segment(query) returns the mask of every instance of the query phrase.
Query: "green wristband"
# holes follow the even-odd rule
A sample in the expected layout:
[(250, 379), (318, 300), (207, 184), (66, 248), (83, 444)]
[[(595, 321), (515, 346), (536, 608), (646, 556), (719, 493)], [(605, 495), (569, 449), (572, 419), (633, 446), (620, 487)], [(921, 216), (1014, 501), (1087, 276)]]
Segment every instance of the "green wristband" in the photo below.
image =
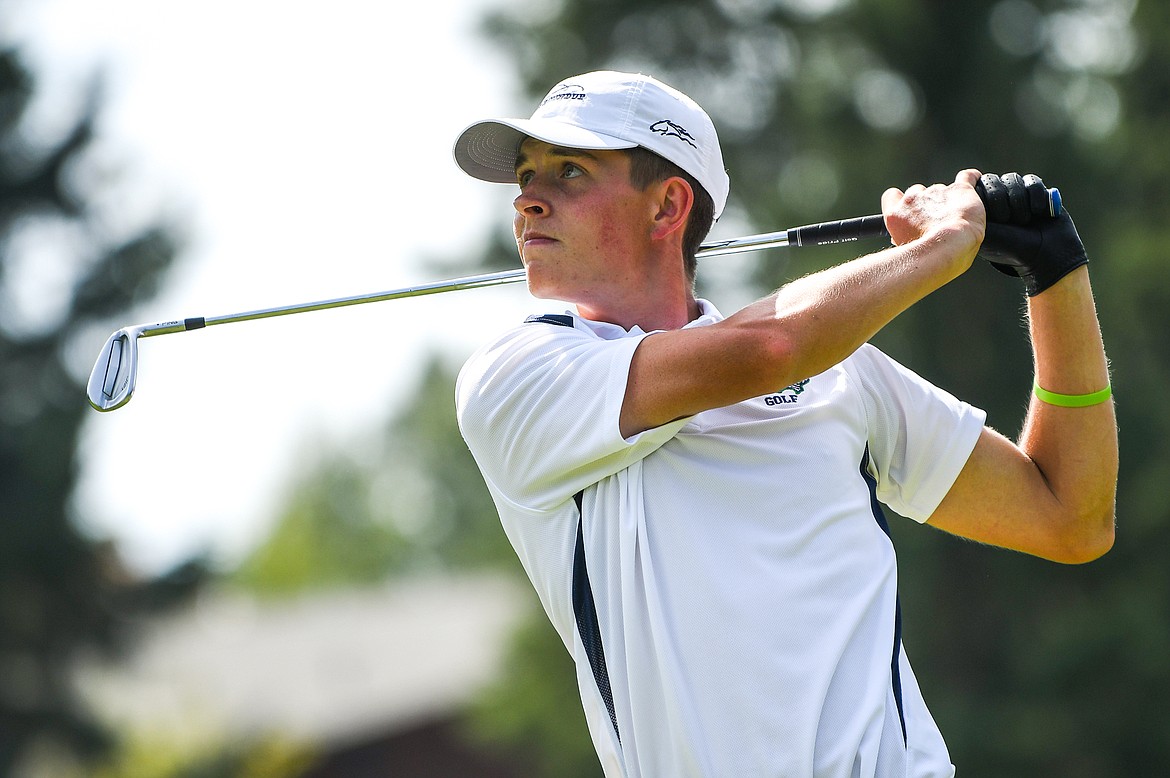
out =
[(1062, 407), (1076, 408), (1093, 406), (1103, 403), (1112, 396), (1112, 390), (1110, 385), (1099, 391), (1082, 395), (1074, 395), (1060, 394), (1043, 389), (1038, 383), (1034, 383), (1033, 391), (1036, 397), (1042, 401), (1049, 404)]

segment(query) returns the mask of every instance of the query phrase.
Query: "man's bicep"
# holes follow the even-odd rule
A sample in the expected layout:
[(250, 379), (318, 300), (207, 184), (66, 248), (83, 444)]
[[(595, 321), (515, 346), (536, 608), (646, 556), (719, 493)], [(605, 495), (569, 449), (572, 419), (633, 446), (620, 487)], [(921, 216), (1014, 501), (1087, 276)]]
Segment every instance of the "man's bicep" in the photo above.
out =
[(682, 365), (688, 338), (678, 330), (652, 334), (642, 339), (632, 357), (619, 422), (620, 434), (626, 438), (689, 414), (685, 410), (690, 407), (689, 396), (695, 391), (690, 388), (686, 370)]
[(775, 365), (780, 361), (766, 339), (746, 328), (727, 320), (713, 325), (653, 333), (643, 339), (632, 357), (620, 419), (621, 434), (626, 437), (714, 408), (728, 406), (783, 386), (782, 378), (775, 377)]

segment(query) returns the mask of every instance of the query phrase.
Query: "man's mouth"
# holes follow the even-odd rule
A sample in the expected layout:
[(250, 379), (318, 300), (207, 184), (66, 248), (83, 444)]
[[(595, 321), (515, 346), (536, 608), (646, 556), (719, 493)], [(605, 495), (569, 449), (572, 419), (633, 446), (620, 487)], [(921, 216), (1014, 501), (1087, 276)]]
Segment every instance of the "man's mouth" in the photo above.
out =
[(522, 254), (526, 251), (530, 249), (551, 245), (557, 242), (556, 239), (542, 233), (534, 232), (529, 232), (523, 234), (519, 242), (519, 246)]

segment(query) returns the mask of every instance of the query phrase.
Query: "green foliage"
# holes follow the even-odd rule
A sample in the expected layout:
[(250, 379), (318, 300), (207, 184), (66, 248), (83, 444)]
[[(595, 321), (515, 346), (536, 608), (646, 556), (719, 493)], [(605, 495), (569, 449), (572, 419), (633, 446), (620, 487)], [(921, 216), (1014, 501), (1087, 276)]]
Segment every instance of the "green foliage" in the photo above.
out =
[[(90, 202), (98, 194), (81, 188), (72, 174), (89, 156), (96, 118), (95, 105), (81, 106), (61, 138), (39, 137), (28, 127), (28, 110), (37, 86), (18, 50), (0, 46), (0, 300), (0, 437), (0, 774), (8, 775), (31, 749), (56, 749), (83, 758), (108, 748), (111, 737), (79, 705), (69, 681), (71, 663), (80, 650), (114, 653), (124, 647), (136, 619), (190, 593), (203, 574), (196, 562), (154, 582), (136, 582), (122, 568), (114, 550), (79, 533), (70, 503), (75, 477), (74, 456), (86, 408), (80, 379), (71, 371), (66, 356), (77, 337), (108, 326), (108, 317), (151, 295), (178, 247), (172, 226), (149, 224), (133, 234), (111, 234)], [(30, 269), (29, 244), (48, 251), (60, 265), (53, 272), (74, 272), (59, 297), (44, 293), (31, 300), (27, 290)]]
[(531, 618), (517, 629), (508, 649), (505, 665), (509, 670), (506, 675), (482, 693), (470, 713), (471, 730), (475, 740), (493, 744), (522, 744), (532, 760), (535, 775), (563, 778), (596, 778), (601, 772), (597, 757), (587, 733), (585, 718), (581, 707), (573, 662), (564, 645), (543, 612), (534, 612)]
[(127, 740), (113, 757), (89, 774), (90, 778), (225, 778), (295, 778), (302, 775), (316, 761), (313, 753), (304, 746), (278, 738), (255, 739), (181, 744), (143, 737), (132, 737)]
[(391, 419), (385, 431), (360, 446), (361, 455), (325, 450), (307, 465), (307, 473), (290, 495), (271, 536), (233, 573), (233, 581), (255, 592), (270, 595), (287, 595), (321, 586), (366, 584), (414, 572), (448, 568), (473, 568), (491, 565), (519, 568), (498, 524), (484, 482), (461, 438), (453, 412), (454, 373), (436, 358), (425, 368), (415, 397)]
[(289, 594), (321, 586), (371, 583), (382, 579), (388, 571), (402, 567), (407, 539), (393, 525), (376, 522), (370, 515), (369, 506), (360, 500), (368, 487), (366, 474), (356, 469), (357, 465), (340, 457), (321, 464), (308, 481), (297, 486), (275, 530), (262, 547), (255, 551), (234, 574), (236, 580), (257, 593), (272, 595)]

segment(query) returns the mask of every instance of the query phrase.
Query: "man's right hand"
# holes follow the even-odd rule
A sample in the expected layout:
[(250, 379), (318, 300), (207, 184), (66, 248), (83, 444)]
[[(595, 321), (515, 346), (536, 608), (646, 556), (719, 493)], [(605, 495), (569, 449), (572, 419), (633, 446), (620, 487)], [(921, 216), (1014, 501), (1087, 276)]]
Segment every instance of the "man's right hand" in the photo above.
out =
[(894, 244), (899, 246), (930, 236), (938, 236), (953, 243), (953, 255), (964, 271), (969, 266), (984, 238), (986, 226), (986, 212), (975, 188), (981, 176), (979, 170), (969, 169), (959, 172), (951, 185), (935, 184), (928, 187), (918, 183), (904, 190), (890, 188), (883, 193), (881, 202), (887, 228)]

